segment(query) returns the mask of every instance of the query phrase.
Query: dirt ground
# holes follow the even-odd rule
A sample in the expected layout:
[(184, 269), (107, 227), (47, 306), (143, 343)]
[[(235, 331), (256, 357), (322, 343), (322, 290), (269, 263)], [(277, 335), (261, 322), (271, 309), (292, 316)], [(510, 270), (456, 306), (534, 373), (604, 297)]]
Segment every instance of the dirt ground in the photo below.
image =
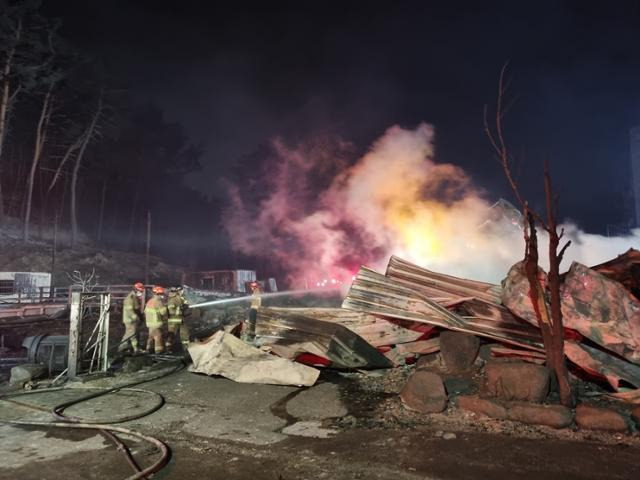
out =
[[(411, 368), (388, 370), (378, 375), (324, 373), (316, 386), (305, 389), (278, 386), (238, 384), (225, 379), (194, 374), (185, 370), (140, 386), (163, 395), (166, 404), (154, 414), (121, 425), (159, 438), (170, 446), (172, 454), (169, 464), (153, 478), (182, 479), (197, 478), (252, 479), (348, 479), (383, 478), (410, 479), (504, 479), (517, 477), (523, 479), (640, 479), (640, 438), (637, 432), (617, 435), (567, 429), (559, 431), (543, 427), (529, 427), (511, 422), (484, 419), (461, 413), (453, 405), (442, 414), (422, 415), (404, 410), (396, 393)], [(132, 472), (121, 454), (95, 433), (53, 429), (38, 429), (1, 425), (0, 430), (0, 455), (13, 467), (0, 469), (0, 479), (31, 478), (58, 480), (72, 478), (105, 479), (126, 478)], [(70, 409), (69, 414), (92, 418), (116, 415), (142, 408), (146, 401), (142, 394), (121, 392)], [(157, 456), (154, 448), (126, 439), (140, 464), (147, 465)], [(33, 418), (34, 412), (0, 401), (0, 418)], [(49, 407), (60, 401), (62, 393), (52, 392), (24, 400)], [(93, 387), (113, 385), (113, 378), (90, 383)], [(65, 399), (79, 391), (64, 391)], [(48, 418), (45, 412), (36, 414), (37, 418)]]
[[(346, 479), (386, 478), (409, 479), (547, 479), (636, 479), (640, 473), (637, 458), (639, 450), (635, 447), (555, 440), (540, 441), (495, 434), (461, 433), (451, 440), (435, 437), (433, 431), (425, 427), (405, 431), (361, 429), (347, 430), (330, 439), (290, 438), (270, 447), (250, 446), (241, 443), (187, 438), (171, 440), (172, 458), (167, 467), (153, 477), (160, 479), (271, 479), (275, 480), (319, 478)], [(33, 463), (22, 468), (0, 472), (1, 479), (67, 479), (74, 478), (97, 479), (125, 478), (132, 473), (123, 459), (113, 448), (67, 455), (55, 460)], [(69, 433), (66, 439), (79, 435)]]

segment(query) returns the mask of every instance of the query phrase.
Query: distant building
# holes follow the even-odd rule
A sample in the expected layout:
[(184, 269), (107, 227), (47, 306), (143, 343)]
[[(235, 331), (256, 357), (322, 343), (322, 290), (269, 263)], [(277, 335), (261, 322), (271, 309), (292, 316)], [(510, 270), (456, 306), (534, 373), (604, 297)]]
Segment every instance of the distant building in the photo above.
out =
[(42, 300), (43, 296), (49, 296), (51, 284), (51, 274), (46, 272), (0, 272), (0, 303), (11, 303), (17, 301)]
[(251, 291), (247, 286), (247, 284), (256, 280), (256, 272), (253, 270), (216, 270), (210, 271), (191, 272), (184, 274), (182, 283), (191, 287), (198, 289), (214, 291), (235, 293), (240, 292), (247, 293)]
[(251, 293), (250, 283), (257, 282), (260, 286), (263, 292), (277, 292), (278, 290), (275, 278), (269, 278), (262, 280), (257, 280), (256, 274), (256, 270), (215, 270), (211, 271), (206, 271), (190, 272), (183, 274), (182, 284), (195, 289), (215, 292), (236, 293)]

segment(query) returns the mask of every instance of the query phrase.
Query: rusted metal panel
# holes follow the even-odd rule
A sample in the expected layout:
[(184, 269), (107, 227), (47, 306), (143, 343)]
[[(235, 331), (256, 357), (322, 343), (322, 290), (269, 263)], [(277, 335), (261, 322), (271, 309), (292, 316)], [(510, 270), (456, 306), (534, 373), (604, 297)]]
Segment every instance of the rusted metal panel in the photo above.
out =
[(542, 345), (534, 331), (527, 328), (526, 323), (515, 317), (487, 315), (485, 319), (472, 316), (464, 316), (451, 311), (424, 295), (420, 290), (410, 285), (406, 280), (401, 282), (362, 266), (342, 304), (343, 308), (394, 318), (421, 322), (447, 329), (461, 331), (519, 346), (543, 351)]
[(320, 354), (331, 361), (336, 368), (387, 368), (392, 366), (388, 359), (361, 337), (352, 331), (340, 324), (316, 319), (281, 310), (277, 311), (267, 308), (260, 308), (257, 315), (255, 344), (260, 345), (272, 345), (293, 346), (298, 344), (311, 343), (315, 346), (314, 351), (308, 353)]
[(573, 362), (589, 373), (605, 378), (609, 383), (613, 389), (617, 391), (620, 387), (621, 380), (635, 387), (640, 387), (640, 366), (625, 361), (604, 351), (573, 341), (565, 341), (564, 348), (565, 355)]
[(491, 348), (491, 353), (492, 357), (500, 357), (515, 358), (532, 363), (540, 364), (544, 364), (546, 360), (546, 355), (543, 353), (530, 350), (525, 350), (508, 348), (495, 346)]
[(290, 313), (342, 325), (357, 334), (370, 344), (375, 347), (400, 344), (415, 341), (427, 333), (428, 329), (423, 329), (412, 330), (416, 325), (405, 321), (377, 316), (366, 313), (338, 308), (282, 308), (270, 307), (271, 311), (279, 313)]
[(640, 298), (640, 251), (632, 248), (631, 247), (628, 251), (607, 262), (591, 267), (594, 270), (610, 279), (620, 283), (637, 298)]
[(495, 305), (501, 305), (501, 287), (494, 284), (465, 279), (431, 271), (394, 256), (390, 257), (386, 272), (386, 276), (420, 291), (432, 300), (443, 304), (446, 298), (450, 302), (472, 298), (476, 298)]

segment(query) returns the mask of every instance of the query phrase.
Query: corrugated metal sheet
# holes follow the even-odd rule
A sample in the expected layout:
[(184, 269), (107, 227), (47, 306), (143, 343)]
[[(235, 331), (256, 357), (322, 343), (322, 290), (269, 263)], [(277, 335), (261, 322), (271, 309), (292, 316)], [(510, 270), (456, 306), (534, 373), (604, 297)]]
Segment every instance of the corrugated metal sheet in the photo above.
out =
[(283, 314), (294, 314), (342, 325), (360, 336), (374, 347), (393, 345), (416, 341), (428, 331), (428, 327), (421, 325), (421, 329), (417, 330), (411, 329), (416, 325), (405, 321), (386, 318), (362, 312), (358, 312), (340, 308), (284, 308), (270, 307), (271, 312)]
[[(390, 361), (376, 349), (354, 332), (337, 323), (323, 321), (281, 310), (277, 311), (267, 308), (260, 308), (257, 315), (255, 344), (260, 345), (278, 345), (286, 347), (291, 347), (294, 351), (305, 352), (323, 356), (331, 361), (333, 366), (340, 368), (387, 368), (392, 366)], [(309, 343), (313, 348), (304, 345)]]
[(430, 271), (393, 255), (389, 261), (386, 272), (386, 276), (419, 291), (431, 299), (440, 303), (445, 302), (440, 299), (447, 299), (448, 303), (464, 300), (470, 298), (476, 298), (495, 305), (501, 305), (502, 288), (498, 285), (460, 278)]
[[(481, 284), (443, 275), (434, 282), (431, 274), (426, 281), (431, 283), (425, 284), (424, 276), (418, 267), (411, 271), (416, 272), (417, 286), (410, 282), (406, 276), (402, 281), (385, 276), (362, 266), (342, 304), (343, 308), (394, 318), (421, 322), (440, 327), (469, 333), (536, 350), (543, 351), (542, 341), (539, 332), (534, 328), (493, 303), (498, 296), (491, 284)], [(457, 298), (460, 302), (458, 307), (461, 311), (468, 309), (476, 315), (460, 314), (449, 310), (438, 302), (443, 301), (451, 301)], [(468, 295), (477, 290), (481, 294), (482, 300), (475, 298), (470, 301)], [(425, 287), (429, 289), (429, 293), (439, 301), (435, 301), (425, 293)], [(465, 297), (458, 296), (464, 292)]]

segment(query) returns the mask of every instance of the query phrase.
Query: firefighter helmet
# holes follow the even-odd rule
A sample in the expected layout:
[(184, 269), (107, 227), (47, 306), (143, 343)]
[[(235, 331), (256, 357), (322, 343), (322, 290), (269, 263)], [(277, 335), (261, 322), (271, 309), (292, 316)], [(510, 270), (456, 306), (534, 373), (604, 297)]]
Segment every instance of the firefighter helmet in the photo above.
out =
[(165, 289), (161, 286), (154, 286), (152, 290), (153, 293), (159, 295), (161, 295), (165, 293)]
[(144, 284), (140, 282), (136, 282), (133, 287), (135, 288), (133, 289), (140, 292), (144, 291)]

